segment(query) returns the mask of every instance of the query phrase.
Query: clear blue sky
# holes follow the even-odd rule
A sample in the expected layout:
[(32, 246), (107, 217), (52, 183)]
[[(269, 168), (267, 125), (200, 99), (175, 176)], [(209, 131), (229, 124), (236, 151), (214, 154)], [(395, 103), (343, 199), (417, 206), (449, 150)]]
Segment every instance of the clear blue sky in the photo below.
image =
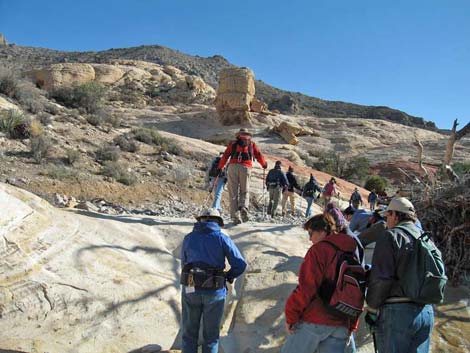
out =
[(369, 0), (250, 0), (93, 0), (0, 0), (0, 32), (4, 33), (8, 40), (19, 45), (44, 47), (65, 50), (99, 50), (148, 44), (159, 44), (191, 54), (203, 56), (222, 55), (235, 64), (252, 68), (257, 78), (282, 89), (296, 91), (320, 98), (370, 105), (385, 105), (434, 121), (442, 128), (451, 128), (453, 119), (458, 118), (462, 125), (470, 120), (470, 0), (397, 0), (391, 1)]

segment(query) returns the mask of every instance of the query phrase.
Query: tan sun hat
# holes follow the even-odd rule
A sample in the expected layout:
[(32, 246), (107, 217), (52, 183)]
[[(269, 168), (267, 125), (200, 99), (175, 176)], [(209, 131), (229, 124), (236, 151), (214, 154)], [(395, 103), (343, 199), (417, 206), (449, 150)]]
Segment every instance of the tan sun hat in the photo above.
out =
[(403, 197), (394, 197), (390, 202), (387, 208), (384, 213), (388, 211), (395, 211), (404, 213), (410, 215), (415, 215), (415, 210), (413, 204), (407, 198)]
[(208, 208), (204, 210), (203, 210), (201, 214), (200, 215), (196, 217), (197, 221), (201, 221), (202, 218), (211, 218), (217, 221), (222, 228), (224, 226), (224, 222), (219, 211), (217, 209), (213, 208)]

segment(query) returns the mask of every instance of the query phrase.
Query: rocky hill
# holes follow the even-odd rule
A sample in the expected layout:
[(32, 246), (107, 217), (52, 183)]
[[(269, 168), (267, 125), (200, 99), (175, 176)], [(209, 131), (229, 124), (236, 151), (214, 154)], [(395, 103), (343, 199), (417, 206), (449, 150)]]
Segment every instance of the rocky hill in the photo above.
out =
[[(219, 54), (207, 58), (185, 54), (175, 50), (161, 46), (154, 45), (130, 48), (114, 49), (96, 52), (68, 52), (39, 48), (15, 46), (0, 47), (0, 63), (5, 66), (27, 70), (49, 65), (55, 63), (73, 62), (92, 63), (105, 63), (117, 59), (141, 60), (164, 65), (172, 65), (191, 75), (197, 75), (214, 88), (217, 86), (217, 76), (221, 69), (234, 66)], [(270, 109), (276, 109), (283, 113), (291, 115), (296, 114), (315, 116), (321, 118), (359, 118), (388, 120), (409, 126), (431, 129), (436, 129), (435, 124), (418, 117), (411, 116), (401, 111), (381, 106), (364, 106), (350, 103), (335, 101), (329, 101), (279, 89), (258, 80), (256, 84), (257, 97), (267, 103)]]

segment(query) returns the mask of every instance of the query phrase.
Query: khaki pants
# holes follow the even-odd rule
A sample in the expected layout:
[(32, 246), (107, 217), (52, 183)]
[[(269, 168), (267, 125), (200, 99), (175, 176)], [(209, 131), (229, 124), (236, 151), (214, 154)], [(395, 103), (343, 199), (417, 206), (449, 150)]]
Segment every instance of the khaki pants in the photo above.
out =
[(290, 202), (292, 214), (294, 214), (295, 208), (295, 192), (293, 191), (285, 191), (282, 195), (282, 212), (283, 216), (285, 214), (287, 209), (286, 209), (288, 197), (290, 200)]
[(269, 191), (269, 197), (268, 214), (269, 214), (273, 217), (275, 216), (280, 199), (281, 201), (282, 187), (278, 186), (279, 187), (272, 187), (268, 189)]
[(230, 215), (233, 220), (237, 217), (237, 211), (244, 207), (248, 209), (249, 203), (249, 193), (251, 172), (251, 168), (238, 164), (229, 164), (227, 172), (227, 186), (229, 195), (230, 211)]

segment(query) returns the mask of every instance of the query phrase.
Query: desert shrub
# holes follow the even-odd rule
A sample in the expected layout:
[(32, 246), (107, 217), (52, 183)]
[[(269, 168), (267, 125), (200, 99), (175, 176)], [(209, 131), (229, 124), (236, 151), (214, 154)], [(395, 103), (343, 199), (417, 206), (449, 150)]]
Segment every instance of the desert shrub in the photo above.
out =
[(167, 146), (166, 151), (171, 154), (175, 155), (180, 156), (184, 155), (184, 150), (178, 145), (170, 141)]
[(157, 130), (149, 128), (136, 128), (131, 131), (135, 139), (141, 142), (151, 145), (160, 145), (165, 144), (167, 140), (159, 134)]
[(45, 100), (38, 88), (34, 86), (32, 82), (23, 80), (18, 82), (14, 97), (16, 99), (17, 99), (21, 106), (31, 113), (36, 114), (44, 110), (45, 106), (43, 105)]
[(0, 93), (10, 97), (14, 97), (15, 94), (17, 89), (18, 83), (18, 78), (11, 72), (7, 70), (3, 69), (0, 72)]
[(0, 130), (4, 132), (9, 138), (16, 139), (23, 139), (29, 137), (28, 120), (23, 113), (13, 109), (6, 111), (0, 111)]
[(470, 174), (470, 162), (457, 162), (453, 163), (452, 167), (455, 173), (461, 178), (465, 176)]
[(87, 115), (86, 117), (86, 121), (90, 124), (94, 126), (100, 126), (103, 124), (104, 120), (101, 116), (96, 114), (91, 114), (93, 115)]
[(80, 152), (74, 149), (66, 149), (66, 156), (65, 160), (67, 164), (72, 166), (73, 165), (80, 159)]
[(313, 164), (314, 168), (350, 181), (361, 181), (366, 177), (369, 171), (369, 162), (367, 158), (363, 157), (357, 157), (347, 158), (343, 157), (338, 153), (334, 151), (329, 151), (325, 152), (321, 152), (317, 153), (318, 161)]
[(132, 137), (126, 134), (124, 135), (120, 135), (115, 138), (113, 142), (118, 146), (119, 146), (122, 151), (129, 152), (137, 152), (139, 148), (139, 147), (135, 141)]
[(44, 134), (30, 138), (30, 151), (32, 156), (35, 161), (39, 164), (43, 161), (43, 159), (47, 158), (50, 153), (52, 149), (52, 144), (48, 136)]
[(33, 137), (36, 137), (42, 134), (43, 134), (43, 127), (40, 121), (36, 119), (33, 119), (29, 121), (28, 125), (29, 135)]
[(179, 186), (189, 186), (189, 183), (191, 179), (191, 173), (190, 169), (184, 166), (177, 166), (173, 171), (173, 182)]
[(117, 147), (113, 145), (105, 145), (97, 150), (95, 153), (95, 157), (97, 161), (117, 161), (120, 157), (120, 149)]
[(106, 161), (102, 168), (101, 174), (110, 177), (123, 184), (128, 185), (132, 185), (137, 182), (137, 178), (135, 174), (129, 171), (126, 166), (117, 162), (113, 161)]
[(375, 189), (376, 192), (380, 193), (384, 192), (389, 183), (388, 181), (389, 180), (384, 177), (377, 175), (373, 175), (369, 177), (368, 177), (364, 185), (364, 188), (370, 191), (374, 189)]
[(102, 107), (103, 101), (106, 94), (106, 90), (104, 86), (96, 82), (88, 82), (86, 83), (69, 87), (61, 87), (50, 93), (50, 96), (60, 103), (70, 108), (74, 108), (83, 109), (85, 112), (90, 114), (99, 112)]
[(47, 166), (47, 167), (44, 171), (40, 172), (40, 175), (43, 175), (48, 177), (54, 179), (60, 180), (69, 179), (75, 176), (75, 172), (70, 168), (67, 167), (63, 165), (56, 165), (52, 164)]
[(44, 112), (43, 112), (39, 114), (38, 117), (39, 120), (43, 126), (47, 126), (51, 124), (52, 124), (52, 118), (51, 114)]

